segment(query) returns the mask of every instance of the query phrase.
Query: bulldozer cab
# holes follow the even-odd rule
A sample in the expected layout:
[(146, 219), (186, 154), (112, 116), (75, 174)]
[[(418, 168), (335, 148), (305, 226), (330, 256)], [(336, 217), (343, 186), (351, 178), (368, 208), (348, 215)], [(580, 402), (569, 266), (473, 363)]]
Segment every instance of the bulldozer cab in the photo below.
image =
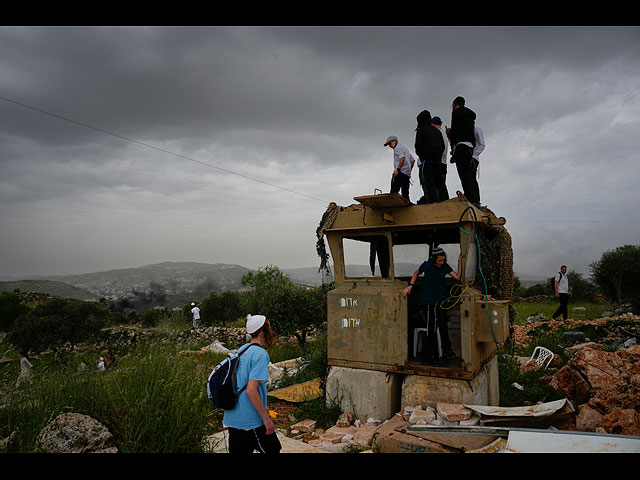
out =
[[(323, 227), (333, 260), (335, 288), (328, 293), (328, 359), (330, 365), (402, 373), (471, 379), (483, 365), (495, 355), (497, 345), (505, 341), (509, 334), (509, 306), (513, 291), (505, 293), (503, 283), (494, 279), (504, 277), (504, 271), (512, 272), (512, 267), (500, 252), (510, 251), (510, 238), (503, 225), (505, 221), (486, 209), (480, 209), (470, 204), (463, 196), (435, 204), (415, 206), (398, 194), (382, 194), (353, 198), (360, 203), (346, 207), (336, 207)], [(446, 276), (447, 297), (442, 304), (447, 318), (448, 332), (455, 358), (446, 358), (438, 367), (423, 362), (421, 353), (426, 346), (421, 318), (423, 307), (420, 301), (421, 275), (409, 295), (401, 295), (413, 274), (437, 246), (446, 252), (446, 261), (456, 272), (460, 255), (460, 281)], [(500, 244), (498, 251), (499, 273), (489, 278), (490, 290), (480, 262), (483, 244)]]

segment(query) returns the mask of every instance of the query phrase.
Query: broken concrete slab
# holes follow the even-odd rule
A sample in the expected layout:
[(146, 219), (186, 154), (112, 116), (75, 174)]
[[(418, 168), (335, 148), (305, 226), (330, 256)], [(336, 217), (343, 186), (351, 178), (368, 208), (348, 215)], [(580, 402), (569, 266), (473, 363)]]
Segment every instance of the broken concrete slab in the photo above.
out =
[(451, 422), (466, 420), (470, 419), (473, 414), (472, 410), (460, 404), (449, 403), (445, 402), (438, 402), (436, 405), (436, 409), (439, 415), (445, 420)]

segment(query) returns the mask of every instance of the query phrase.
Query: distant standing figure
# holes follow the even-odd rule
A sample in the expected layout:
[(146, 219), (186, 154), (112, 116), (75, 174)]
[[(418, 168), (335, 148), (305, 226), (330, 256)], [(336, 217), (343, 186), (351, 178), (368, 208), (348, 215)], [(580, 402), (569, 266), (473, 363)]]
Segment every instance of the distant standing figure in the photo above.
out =
[(102, 357), (101, 356), (97, 365), (97, 370), (103, 372), (106, 370), (104, 358)]
[(200, 310), (196, 305), (196, 304), (192, 302), (191, 304), (192, 308), (191, 311), (193, 319), (192, 320), (193, 324), (193, 328), (198, 328), (199, 326), (200, 314)]
[(407, 148), (399, 143), (396, 135), (390, 135), (387, 139), (384, 145), (393, 148), (394, 169), (392, 176), (390, 193), (397, 193), (401, 191), (402, 196), (409, 200), (409, 192), (411, 173), (415, 160)]
[(19, 388), (21, 382), (28, 380), (31, 382), (31, 379), (33, 366), (30, 362), (26, 356), (26, 353), (21, 351), (18, 355), (20, 364), (20, 372), (16, 384), (16, 388)]
[(559, 273), (555, 277), (554, 281), (555, 293), (556, 298), (559, 298), (560, 304), (559, 306), (552, 316), (552, 320), (556, 320), (562, 314), (564, 320), (566, 321), (568, 317), (568, 298), (573, 295), (570, 289), (567, 274), (566, 276), (567, 269), (566, 265), (563, 265)]

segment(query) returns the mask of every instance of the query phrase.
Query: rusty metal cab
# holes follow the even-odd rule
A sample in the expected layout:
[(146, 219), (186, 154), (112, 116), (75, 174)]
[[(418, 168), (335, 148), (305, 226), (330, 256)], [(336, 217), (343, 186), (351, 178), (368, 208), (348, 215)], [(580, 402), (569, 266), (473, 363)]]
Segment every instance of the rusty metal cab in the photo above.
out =
[[(472, 206), (462, 195), (440, 203), (427, 205), (414, 205), (398, 194), (381, 194), (354, 198), (360, 203), (345, 207), (334, 206), (334, 211), (323, 227), (333, 260), (335, 287), (328, 295), (328, 361), (330, 365), (387, 372), (470, 379), (496, 354), (496, 347), (508, 338), (510, 324), (509, 305), (513, 297), (513, 287), (505, 292), (505, 282), (493, 281), (513, 274), (509, 256), (511, 241), (504, 227), (505, 219), (496, 217), (489, 209)], [(456, 271), (458, 255), (462, 254), (460, 282), (447, 276), (447, 290), (450, 294), (446, 307), (451, 343), (457, 358), (447, 360), (440, 366), (430, 366), (419, 359), (420, 335), (415, 336), (415, 315), (419, 315), (421, 307), (419, 299), (421, 276), (411, 294), (405, 297), (402, 293), (413, 273), (427, 259), (435, 246), (441, 246), (447, 253), (447, 261)], [(490, 272), (483, 272), (478, 259), (484, 252), (479, 239), (490, 243), (499, 237), (499, 272), (488, 279), (493, 289), (487, 292), (487, 280)]]

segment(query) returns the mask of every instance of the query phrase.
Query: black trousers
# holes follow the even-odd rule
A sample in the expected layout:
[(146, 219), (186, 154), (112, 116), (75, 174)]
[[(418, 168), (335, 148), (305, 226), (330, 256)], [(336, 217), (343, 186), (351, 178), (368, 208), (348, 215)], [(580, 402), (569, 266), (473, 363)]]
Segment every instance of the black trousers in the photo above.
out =
[(565, 321), (568, 317), (568, 301), (569, 297), (568, 293), (559, 293), (560, 305), (552, 316), (555, 320), (561, 313)]
[(472, 158), (472, 148), (460, 144), (456, 146), (454, 154), (455, 162), (458, 173), (465, 197), (473, 204), (480, 204), (480, 195), (478, 183), (476, 177), (478, 162)]
[(281, 445), (276, 433), (269, 435), (266, 434), (266, 427), (263, 425), (255, 429), (245, 430), (232, 428), (228, 428), (229, 434), (229, 453), (243, 453), (248, 454), (252, 453), (256, 450), (261, 453), (279, 453), (281, 449)]
[(409, 200), (409, 195), (410, 177), (402, 172), (398, 172), (398, 175), (392, 176), (390, 193), (398, 193), (401, 191), (402, 196)]
[(446, 171), (443, 176), (442, 168), (443, 164), (439, 161), (438, 162), (426, 161), (421, 164), (420, 169), (420, 178), (424, 196), (425, 203), (436, 203), (448, 199), (448, 194), (445, 182)]
[(441, 163), (440, 165), (441, 177), (441, 183), (439, 186), (439, 191), (440, 201), (448, 200), (450, 198), (448, 192), (446, 185), (447, 167), (447, 163)]
[(427, 329), (427, 348), (423, 350), (427, 359), (437, 359), (439, 355), (438, 349), (437, 330), (439, 330), (440, 334), (441, 347), (443, 352), (451, 351), (451, 343), (448, 332), (448, 325), (445, 312), (441, 307), (440, 303), (434, 304), (422, 305), (424, 322)]

